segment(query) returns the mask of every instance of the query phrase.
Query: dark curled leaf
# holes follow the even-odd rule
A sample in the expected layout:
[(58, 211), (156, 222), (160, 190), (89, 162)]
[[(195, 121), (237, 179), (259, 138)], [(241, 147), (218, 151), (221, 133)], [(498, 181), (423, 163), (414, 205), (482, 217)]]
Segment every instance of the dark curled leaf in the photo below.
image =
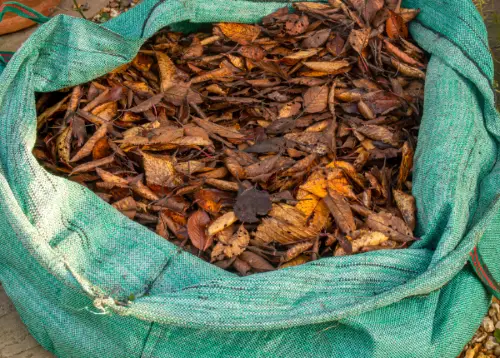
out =
[(256, 223), (260, 221), (257, 217), (257, 215), (266, 215), (271, 210), (272, 206), (271, 199), (269, 193), (265, 191), (260, 191), (255, 188), (251, 188), (243, 191), (238, 195), (234, 207), (234, 212), (240, 221), (246, 223)]

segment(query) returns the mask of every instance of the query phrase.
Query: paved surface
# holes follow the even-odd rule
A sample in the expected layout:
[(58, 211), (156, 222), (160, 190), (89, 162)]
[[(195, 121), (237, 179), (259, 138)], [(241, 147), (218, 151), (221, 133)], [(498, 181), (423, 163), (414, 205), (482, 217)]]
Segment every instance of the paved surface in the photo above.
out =
[[(11, 34), (0, 36), (0, 50), (7, 51), (16, 51), (27, 38), (36, 30), (37, 26), (31, 27)], [(87, 18), (93, 17), (97, 12), (108, 4), (109, 0), (78, 0), (78, 3), (85, 4), (86, 2), (90, 8), (84, 13)], [(77, 17), (81, 17), (77, 12), (73, 10), (73, 0), (62, 0), (60, 4), (56, 9), (54, 15), (59, 14), (64, 14)]]
[[(54, 356), (45, 350), (32, 338), (0, 285), (0, 358), (54, 358)], [(23, 42), (36, 28), (37, 26), (8, 35), (0, 36), (0, 50), (15, 51)], [(490, 32), (490, 41), (492, 46), (500, 46), (500, 23), (496, 23), (492, 21), (487, 25)], [(108, 0), (88, 0), (89, 10), (84, 13), (89, 18), (90, 18), (108, 4)], [(62, 0), (62, 1), (56, 13), (64, 13), (73, 16), (80, 16), (76, 12), (72, 10), (73, 6), (72, 0)], [(500, 82), (500, 68), (499, 63), (495, 63), (496, 67), (496, 77), (498, 82)], [(500, 62), (500, 47), (494, 50), (496, 59)], [(496, 10), (500, 13), (500, 0), (495, 3)]]
[(19, 316), (14, 307), (8, 298), (1, 286), (0, 287), (0, 358), (53, 358), (54, 356), (42, 348), (29, 333), (21, 321)]

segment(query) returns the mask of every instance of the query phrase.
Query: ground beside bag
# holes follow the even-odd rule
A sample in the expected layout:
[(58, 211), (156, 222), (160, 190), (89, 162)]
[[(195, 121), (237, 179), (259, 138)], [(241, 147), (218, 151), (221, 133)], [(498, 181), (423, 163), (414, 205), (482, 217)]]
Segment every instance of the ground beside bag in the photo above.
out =
[(402, 5), (423, 10), (410, 29), (420, 46), (431, 54), (426, 83), (424, 112), (417, 149), (413, 191), (418, 205), (418, 241), (410, 249), (378, 251), (352, 256), (326, 258), (288, 269), (242, 277), (217, 268), (182, 250), (122, 215), (84, 187), (46, 172), (30, 153), (36, 138), (35, 92), (47, 92), (89, 81), (131, 60), (145, 40), (167, 24), (181, 31), (192, 31), (198, 23), (229, 21), (252, 23), (287, 3), (266, 1), (216, 0), (147, 0), (130, 11), (102, 25), (60, 15), (41, 26), (15, 54), (0, 76), (0, 279), (31, 333), (44, 347), (60, 357), (364, 357), (455, 357), (474, 333), (486, 311), (500, 273), (497, 238), (500, 233), (500, 166), (497, 162), (500, 122), (495, 110), (492, 84), (493, 68), (483, 22), (470, 0), (408, 0)]

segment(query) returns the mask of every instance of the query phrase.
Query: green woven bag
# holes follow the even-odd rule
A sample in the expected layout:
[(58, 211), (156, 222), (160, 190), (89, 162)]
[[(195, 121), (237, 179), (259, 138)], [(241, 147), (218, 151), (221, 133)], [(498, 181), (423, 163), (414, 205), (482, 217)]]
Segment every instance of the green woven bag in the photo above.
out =
[[(131, 60), (145, 40), (167, 24), (181, 31), (192, 31), (198, 23), (226, 21), (253, 23), (286, 3), (277, 1), (209, 0), (147, 0), (130, 11), (102, 25), (80, 19), (59, 15), (42, 25), (14, 55), (0, 76), (0, 280), (33, 335), (43, 346), (60, 357), (98, 357), (103, 358), (154, 357), (455, 357), (474, 333), (488, 307), (492, 293), (499, 293), (496, 279), (500, 277), (500, 251), (497, 243), (500, 232), (500, 164), (496, 161), (499, 154), (500, 122), (494, 107), (493, 70), (484, 23), (470, 0), (408, 0), (402, 5), (423, 10), (410, 29), (418, 44), (431, 54), (425, 90), (425, 104), (416, 157), (413, 189), (418, 208), (418, 241), (409, 249), (372, 252), (348, 257), (333, 257), (282, 270), (242, 277), (217, 268), (183, 251), (118, 212), (84, 187), (46, 172), (30, 153), (36, 138), (35, 92), (47, 92), (89, 81)], [(17, 7), (11, 4), (0, 9), (0, 14)]]

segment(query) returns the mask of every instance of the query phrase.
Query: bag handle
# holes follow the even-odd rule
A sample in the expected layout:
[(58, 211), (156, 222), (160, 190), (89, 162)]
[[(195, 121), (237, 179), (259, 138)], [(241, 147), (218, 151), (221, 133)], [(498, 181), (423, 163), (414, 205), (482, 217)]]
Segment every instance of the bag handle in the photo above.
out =
[(50, 18), (23, 4), (19, 3), (15, 1), (8, 1), (0, 5), (0, 21), (2, 21), (4, 15), (8, 12), (12, 12), (24, 18), (29, 19), (39, 24), (47, 22)]
[[(13, 12), (19, 16), (33, 21), (39, 24), (42, 24), (50, 20), (50, 18), (27, 6), (23, 4), (19, 3), (15, 1), (8, 1), (0, 5), (0, 23), (7, 12)], [(15, 52), (5, 51), (0, 51), (0, 74), (5, 67), (7, 63), (11, 58)]]

